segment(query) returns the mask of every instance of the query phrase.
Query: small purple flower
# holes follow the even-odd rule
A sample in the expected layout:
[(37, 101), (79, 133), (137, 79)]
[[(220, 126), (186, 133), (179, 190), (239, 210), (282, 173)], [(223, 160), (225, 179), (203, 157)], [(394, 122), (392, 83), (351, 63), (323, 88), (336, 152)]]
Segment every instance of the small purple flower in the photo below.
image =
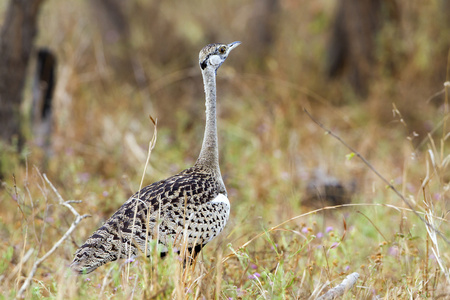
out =
[(338, 244), (339, 243), (335, 242), (331, 245), (330, 249), (336, 248), (338, 245)]
[(255, 270), (256, 268), (257, 270), (257, 265), (253, 264), (252, 265), (251, 263), (250, 268)]
[(95, 287), (98, 289), (100, 289), (101, 288), (101, 284), (100, 283)]
[(78, 174), (79, 180), (83, 183), (87, 183), (89, 180), (91, 176), (89, 173), (85, 172)]
[(316, 237), (320, 239), (321, 238), (323, 237), (323, 233), (322, 232), (318, 232), (316, 236)]
[(246, 291), (244, 291), (239, 288), (237, 288), (236, 291), (238, 297), (240, 297), (244, 296), (245, 292)]
[(134, 257), (131, 257), (127, 259), (126, 262), (127, 263), (131, 263), (135, 261)]
[(174, 247), (172, 250), (173, 253), (178, 253), (179, 252), (178, 248)]
[(49, 223), (53, 223), (54, 221), (55, 220), (51, 217), (47, 217), (46, 219), (45, 217), (45, 222)]
[(85, 280), (83, 281), (88, 282), (92, 280), (89, 278), (85, 278)]
[(307, 227), (303, 227), (302, 232), (302, 233), (306, 233), (304, 234), (308, 233), (308, 228)]
[(275, 249), (274, 247), (274, 246), (271, 246), (271, 249), (274, 250), (275, 250), (276, 247), (277, 249), (278, 248), (278, 244), (276, 244), (275, 243)]
[(105, 190), (106, 191), (103, 191), (102, 195), (104, 196), (102, 197), (107, 197), (109, 194), (109, 192)]
[(391, 246), (388, 250), (388, 254), (392, 256), (398, 256), (399, 254), (399, 248), (396, 246), (392, 247)]
[(287, 172), (285, 171), (281, 173), (281, 179), (285, 181), (289, 180), (290, 178), (290, 174)]
[(346, 273), (347, 272), (348, 272), (350, 268), (351, 267), (347, 265), (344, 269)]
[(331, 226), (328, 226), (326, 229), (326, 233), (330, 233), (329, 232), (334, 230), (335, 229)]
[(256, 272), (253, 274), (248, 276), (249, 279), (255, 279), (260, 277), (261, 275), (257, 272)]

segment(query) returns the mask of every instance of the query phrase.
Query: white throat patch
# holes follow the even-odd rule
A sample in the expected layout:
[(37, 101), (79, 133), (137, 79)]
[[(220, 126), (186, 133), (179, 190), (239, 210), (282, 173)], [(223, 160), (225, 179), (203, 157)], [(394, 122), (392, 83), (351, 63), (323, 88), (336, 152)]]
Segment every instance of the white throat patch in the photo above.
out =
[(217, 55), (212, 55), (209, 60), (210, 60), (211, 65), (218, 65), (222, 62), (221, 58)]

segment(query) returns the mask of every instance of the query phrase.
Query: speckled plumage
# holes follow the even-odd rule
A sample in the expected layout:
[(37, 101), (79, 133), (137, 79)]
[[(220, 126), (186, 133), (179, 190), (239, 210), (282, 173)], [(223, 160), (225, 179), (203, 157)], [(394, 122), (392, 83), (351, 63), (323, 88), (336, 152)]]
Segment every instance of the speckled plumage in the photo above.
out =
[[(206, 121), (205, 134), (201, 152), (197, 161), (194, 166), (164, 180), (159, 181), (145, 187), (128, 199), (111, 218), (104, 223), (76, 252), (71, 267), (76, 271), (82, 273), (89, 273), (105, 263), (121, 258), (125, 258), (143, 253), (151, 254), (148, 247), (150, 239), (158, 239), (158, 243), (162, 245), (161, 254), (164, 255), (170, 245), (179, 249), (182, 245), (186, 245), (190, 254), (193, 249), (194, 255), (208, 242), (214, 238), (224, 229), (230, 213), (230, 207), (225, 186), (222, 179), (218, 162), (217, 136), (215, 118), (215, 73), (226, 58), (229, 52), (240, 43), (236, 42), (228, 45), (222, 44), (211, 44), (202, 49), (199, 56), (205, 87), (206, 99)], [(219, 47), (227, 47), (226, 53), (221, 53)], [(209, 56), (214, 58), (209, 62)], [(201, 65), (206, 63), (206, 68)]]
[[(150, 253), (149, 249), (145, 250), (146, 236), (147, 232), (153, 238), (155, 238), (156, 227), (159, 222), (159, 242), (163, 245), (172, 245), (176, 247), (184, 242), (184, 232), (186, 226), (188, 248), (192, 249), (197, 245), (203, 245), (220, 233), (224, 228), (230, 212), (230, 207), (222, 203), (210, 203), (220, 193), (227, 195), (225, 188), (221, 182), (215, 180), (215, 176), (206, 170), (196, 167), (192, 167), (164, 180), (149, 185), (128, 199), (111, 218), (88, 239), (77, 251), (73, 263), (73, 267), (80, 272), (88, 273), (107, 262), (128, 257), (131, 243), (131, 255), (137, 255), (141, 253)], [(136, 217), (133, 231), (133, 221), (137, 203)], [(168, 249), (164, 246), (163, 253)], [(149, 227), (145, 225), (149, 221)]]

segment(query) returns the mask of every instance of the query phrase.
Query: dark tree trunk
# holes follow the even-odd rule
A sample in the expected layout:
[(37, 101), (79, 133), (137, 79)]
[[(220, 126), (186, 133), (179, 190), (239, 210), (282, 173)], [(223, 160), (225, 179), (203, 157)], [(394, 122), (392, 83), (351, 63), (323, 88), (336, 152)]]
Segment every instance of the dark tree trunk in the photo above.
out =
[(334, 23), (328, 47), (327, 68), (327, 73), (330, 78), (336, 77), (341, 74), (345, 74), (356, 93), (362, 97), (366, 97), (368, 92), (368, 83), (375, 70), (375, 61), (376, 37), (384, 22), (397, 19), (397, 8), (394, 0), (339, 0)]
[(19, 148), (23, 142), (20, 127), (20, 108), (22, 101), (22, 90), (24, 85), (27, 67), (33, 46), (34, 38), (37, 32), (37, 17), (40, 6), (44, 0), (10, 0), (5, 16), (5, 20), (0, 33), (0, 138), (7, 143), (17, 141)]
[(34, 144), (43, 149), (45, 155), (44, 164), (46, 163), (51, 154), (51, 141), (53, 106), (53, 94), (56, 82), (56, 68), (57, 60), (55, 54), (48, 49), (42, 48), (38, 50), (36, 70), (33, 85), (33, 96), (31, 116), (31, 122), (34, 141)]
[(266, 69), (266, 64), (265, 60), (268, 58), (273, 47), (276, 43), (278, 30), (277, 25), (280, 20), (280, 10), (281, 6), (279, 0), (253, 0), (252, 14), (248, 23), (248, 30), (249, 34), (246, 41), (251, 45), (253, 50), (251, 56), (252, 62), (258, 69)]

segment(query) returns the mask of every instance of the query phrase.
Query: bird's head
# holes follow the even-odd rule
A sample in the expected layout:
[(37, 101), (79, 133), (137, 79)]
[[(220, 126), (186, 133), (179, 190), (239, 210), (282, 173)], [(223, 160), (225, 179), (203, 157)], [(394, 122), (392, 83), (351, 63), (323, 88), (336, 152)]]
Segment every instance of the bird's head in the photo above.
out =
[(224, 44), (218, 43), (210, 44), (206, 46), (200, 51), (199, 55), (199, 59), (200, 69), (204, 70), (209, 67), (210, 67), (217, 71), (217, 70), (226, 59), (231, 51), (232, 50), (242, 43), (238, 41), (228, 44)]

